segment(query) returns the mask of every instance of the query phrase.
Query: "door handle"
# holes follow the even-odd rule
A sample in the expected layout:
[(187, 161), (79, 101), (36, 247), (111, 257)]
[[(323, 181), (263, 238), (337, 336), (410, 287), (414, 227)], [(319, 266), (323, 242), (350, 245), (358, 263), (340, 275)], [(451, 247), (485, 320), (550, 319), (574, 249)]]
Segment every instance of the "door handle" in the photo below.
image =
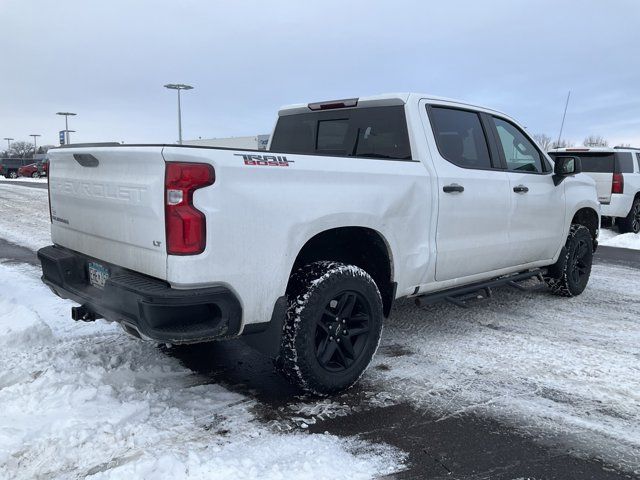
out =
[(464, 191), (464, 187), (461, 185), (454, 183), (449, 185), (443, 186), (443, 192), (447, 193), (451, 193), (458, 192), (460, 193)]
[(515, 193), (527, 193), (529, 190), (529, 188), (523, 185), (518, 185), (512, 188)]

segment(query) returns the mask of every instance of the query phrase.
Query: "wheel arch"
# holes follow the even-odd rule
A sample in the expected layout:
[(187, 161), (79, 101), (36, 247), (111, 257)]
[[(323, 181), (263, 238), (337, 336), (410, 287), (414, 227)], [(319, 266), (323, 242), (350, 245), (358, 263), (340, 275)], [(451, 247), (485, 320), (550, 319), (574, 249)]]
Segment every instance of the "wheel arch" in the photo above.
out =
[(598, 231), (600, 227), (600, 219), (597, 211), (590, 207), (582, 207), (575, 212), (572, 219), (571, 224), (579, 224), (584, 226), (588, 228), (594, 242), (594, 247), (596, 246)]
[[(289, 273), (289, 278), (299, 268), (312, 262), (321, 260), (336, 261), (357, 266), (363, 269), (374, 279), (382, 297), (384, 315), (388, 316), (395, 297), (396, 285), (394, 281), (394, 271), (392, 251), (387, 239), (378, 231), (368, 227), (358, 226), (344, 226), (327, 229), (316, 234), (308, 240), (299, 251)], [(286, 289), (289, 291), (289, 282)]]

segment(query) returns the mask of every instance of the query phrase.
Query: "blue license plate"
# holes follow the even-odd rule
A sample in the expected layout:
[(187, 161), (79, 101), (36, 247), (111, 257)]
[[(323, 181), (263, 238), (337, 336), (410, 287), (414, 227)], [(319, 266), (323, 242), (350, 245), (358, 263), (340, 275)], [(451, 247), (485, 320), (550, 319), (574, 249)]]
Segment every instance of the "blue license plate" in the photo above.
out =
[(107, 279), (109, 278), (110, 274), (109, 270), (101, 264), (94, 262), (88, 262), (88, 271), (89, 281), (92, 286), (102, 289), (105, 285)]

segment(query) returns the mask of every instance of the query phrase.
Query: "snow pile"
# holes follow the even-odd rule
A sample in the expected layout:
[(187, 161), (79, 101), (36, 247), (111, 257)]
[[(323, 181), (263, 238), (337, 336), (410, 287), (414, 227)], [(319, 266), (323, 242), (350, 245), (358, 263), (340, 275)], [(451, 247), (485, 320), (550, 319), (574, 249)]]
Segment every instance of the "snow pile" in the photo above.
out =
[(47, 189), (16, 185), (9, 182), (0, 182), (0, 224), (0, 236), (6, 240), (36, 250), (44, 246), (51, 244), (49, 210)]
[(194, 374), (151, 344), (129, 338), (111, 325), (101, 323), (86, 325), (73, 323), (68, 316), (69, 303), (56, 298), (38, 281), (36, 268), (0, 266), (0, 360), (0, 404), (3, 410), (0, 420), (0, 478), (172, 478), (308, 478), (370, 478), (401, 470), (403, 455), (390, 447), (375, 445), (355, 439), (342, 439), (330, 435), (278, 434), (260, 423), (253, 412), (255, 401)]
[(24, 345), (34, 344), (49, 340), (52, 336), (51, 331), (47, 325), (41, 321), (35, 313), (24, 306), (10, 302), (4, 299), (0, 298), (0, 349), (14, 350), (19, 349)]
[(600, 244), (605, 246), (640, 250), (640, 234), (629, 233), (621, 234), (615, 234), (611, 235), (609, 232), (614, 233), (609, 230), (604, 230), (604, 229), (600, 232), (608, 232), (601, 235), (602, 240)]

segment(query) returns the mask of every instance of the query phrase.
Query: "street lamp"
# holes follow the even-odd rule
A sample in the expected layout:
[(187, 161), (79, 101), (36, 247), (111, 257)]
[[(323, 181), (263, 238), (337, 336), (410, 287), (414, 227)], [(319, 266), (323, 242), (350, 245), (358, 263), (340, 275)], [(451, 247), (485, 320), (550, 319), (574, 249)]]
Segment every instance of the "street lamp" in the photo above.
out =
[(181, 99), (180, 90), (189, 90), (195, 88), (191, 86), (184, 84), (167, 84), (163, 86), (168, 89), (177, 90), (178, 94), (178, 117), (179, 139), (179, 144), (182, 145), (182, 135), (181, 114)]
[(10, 145), (10, 141), (14, 140), (14, 138), (4, 137), (4, 140), (6, 140), (8, 145), (7, 150), (7, 155), (9, 155)]
[(34, 140), (34, 157), (37, 152), (37, 137), (42, 136), (39, 134), (30, 134), (31, 138), (32, 136)]
[(77, 115), (76, 113), (68, 112), (57, 112), (56, 115), (66, 116), (65, 117), (65, 144), (69, 144), (70, 142), (70, 138), (69, 133), (70, 131), (68, 127), (68, 116), (73, 116)]

